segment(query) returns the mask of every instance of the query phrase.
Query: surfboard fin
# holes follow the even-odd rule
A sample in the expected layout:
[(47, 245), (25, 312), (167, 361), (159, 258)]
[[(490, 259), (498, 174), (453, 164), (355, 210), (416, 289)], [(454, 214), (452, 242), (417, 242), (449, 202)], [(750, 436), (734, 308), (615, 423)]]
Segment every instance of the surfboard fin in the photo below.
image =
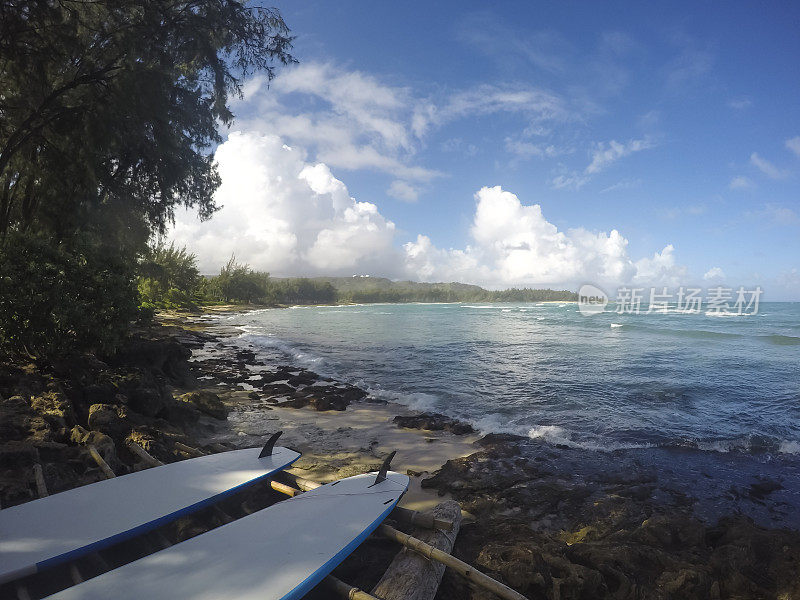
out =
[(376, 485), (387, 479), (387, 473), (390, 467), (391, 462), (395, 455), (397, 451), (393, 451), (387, 456), (382, 465), (374, 483), (371, 485)]
[(278, 439), (282, 434), (282, 431), (278, 431), (270, 437), (264, 446), (258, 457), (260, 458), (273, 455), (273, 449)]

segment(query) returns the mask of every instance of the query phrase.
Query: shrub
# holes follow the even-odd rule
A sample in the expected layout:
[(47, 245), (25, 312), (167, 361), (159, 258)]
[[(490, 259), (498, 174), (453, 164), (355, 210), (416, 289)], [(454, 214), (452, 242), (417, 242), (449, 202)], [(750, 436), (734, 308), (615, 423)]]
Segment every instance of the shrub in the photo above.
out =
[(54, 355), (72, 350), (111, 352), (125, 336), (130, 323), (138, 317), (134, 261), (119, 250), (100, 246), (86, 236), (63, 242), (54, 242), (45, 237), (11, 232), (4, 245), (0, 245), (0, 347), (7, 351), (23, 351), (33, 356)]
[(138, 291), (142, 302), (159, 308), (188, 309), (192, 310), (197, 308), (195, 300), (200, 279), (196, 263), (196, 256), (183, 248), (176, 248), (173, 243), (168, 247), (160, 242), (153, 246), (149, 246), (139, 264)]

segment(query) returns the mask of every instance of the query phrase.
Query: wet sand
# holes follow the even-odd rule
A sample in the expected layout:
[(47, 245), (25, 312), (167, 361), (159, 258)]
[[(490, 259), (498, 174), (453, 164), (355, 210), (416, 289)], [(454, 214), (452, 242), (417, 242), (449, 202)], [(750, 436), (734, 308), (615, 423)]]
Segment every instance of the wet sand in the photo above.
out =
[(251, 447), (263, 444), (273, 431), (284, 431), (280, 443), (300, 451), (303, 455), (289, 472), (307, 479), (323, 482), (377, 469), (386, 455), (397, 450), (391, 469), (408, 474), (411, 478), (411, 485), (400, 505), (419, 510), (427, 510), (443, 500), (435, 491), (421, 488), (420, 482), (437, 470), (449, 460), (466, 456), (475, 452), (474, 442), (481, 436), (475, 434), (457, 435), (444, 431), (426, 431), (399, 427), (392, 421), (395, 416), (414, 414), (410, 410), (398, 405), (359, 403), (349, 406), (346, 411), (318, 411), (308, 408), (285, 408), (252, 401), (245, 391), (220, 392), (220, 398), (231, 408), (226, 425), (206, 438), (203, 443), (228, 443), (237, 447)]

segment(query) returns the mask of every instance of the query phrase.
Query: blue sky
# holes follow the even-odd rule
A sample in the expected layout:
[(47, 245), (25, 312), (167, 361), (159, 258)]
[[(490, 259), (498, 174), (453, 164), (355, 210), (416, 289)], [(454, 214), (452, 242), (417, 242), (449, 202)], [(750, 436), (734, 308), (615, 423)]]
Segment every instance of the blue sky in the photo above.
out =
[(198, 254), (203, 270), (215, 271), (230, 253), (276, 275), (365, 273), (423, 280), (457, 279), (495, 287), (515, 285), (577, 286), (585, 282), (602, 283), (763, 285), (766, 299), (800, 299), (800, 35), (800, 5), (789, 3), (504, 3), (487, 10), (485, 3), (360, 3), (341, 1), (278, 5), (294, 34), (298, 66), (285, 70), (268, 86), (258, 77), (245, 87), (245, 99), (233, 105), (238, 118), (218, 156), (224, 181), (217, 200), (225, 206), (210, 223), (199, 225), (189, 216), (180, 216), (173, 236)]

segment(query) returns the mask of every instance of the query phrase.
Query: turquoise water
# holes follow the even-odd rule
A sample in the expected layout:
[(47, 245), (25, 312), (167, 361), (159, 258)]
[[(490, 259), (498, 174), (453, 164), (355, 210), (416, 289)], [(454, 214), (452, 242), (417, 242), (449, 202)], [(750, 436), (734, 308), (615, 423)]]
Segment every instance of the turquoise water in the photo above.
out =
[(241, 342), (255, 345), (269, 360), (284, 360), (364, 387), (378, 397), (467, 420), (483, 431), (510, 432), (569, 446), (603, 450), (659, 446), (683, 446), (721, 452), (737, 452), (800, 455), (800, 303), (762, 303), (758, 315), (721, 317), (702, 314), (581, 315), (575, 304), (510, 304), (402, 304), (272, 309), (224, 317), (225, 323), (243, 327)]

